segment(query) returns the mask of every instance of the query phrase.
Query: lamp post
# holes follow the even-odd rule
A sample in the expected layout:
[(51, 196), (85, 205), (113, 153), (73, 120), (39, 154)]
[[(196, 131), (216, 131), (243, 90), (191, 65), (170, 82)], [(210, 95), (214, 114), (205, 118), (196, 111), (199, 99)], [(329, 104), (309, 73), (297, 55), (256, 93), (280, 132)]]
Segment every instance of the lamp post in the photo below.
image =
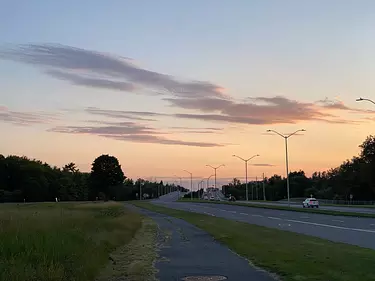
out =
[(213, 176), (215, 175), (213, 174), (214, 175), (211, 175), (207, 178), (206, 191), (209, 187), (209, 179)]
[[(204, 191), (204, 188), (202, 187), (204, 183), (204, 180), (202, 179), (199, 184), (200, 186), (200, 187), (202, 190), (202, 195)], [(198, 197), (199, 195), (199, 191), (200, 189), (198, 189)]]
[(284, 135), (274, 130), (267, 130), (267, 132), (271, 132), (275, 133), (283, 138), (284, 138), (285, 142), (286, 161), (286, 165), (287, 183), (287, 191), (288, 205), (290, 208), (290, 192), (289, 183), (289, 179), (288, 154), (288, 138), (295, 134), (299, 132), (305, 132), (306, 130), (304, 129), (300, 129), (288, 135)]
[(216, 190), (216, 186), (217, 176), (216, 178), (217, 173), (218, 172), (216, 172), (218, 168), (225, 166), (226, 165), (222, 164), (216, 167), (214, 167), (210, 165), (205, 165), (212, 168), (213, 170), (214, 168), (215, 173), (214, 174), (215, 178), (215, 182), (214, 187)]
[(186, 170), (182, 170), (185, 172), (189, 174), (190, 174), (190, 178), (191, 186), (190, 190), (191, 196), (191, 200), (193, 200), (193, 188), (192, 177), (192, 173)]
[(361, 101), (367, 101), (372, 103), (375, 104), (375, 102), (373, 100), (365, 98), (361, 98), (361, 97), (355, 100), (358, 102)]
[(180, 190), (182, 186), (182, 178), (176, 175), (173, 175), (178, 178), (179, 178), (180, 182), (178, 189), (178, 198), (180, 198)]
[(245, 169), (246, 185), (246, 201), (248, 201), (248, 161), (258, 156), (259, 156), (261, 155), (257, 154), (247, 159), (245, 159), (236, 155), (231, 155), (234, 157), (236, 157), (245, 162)]

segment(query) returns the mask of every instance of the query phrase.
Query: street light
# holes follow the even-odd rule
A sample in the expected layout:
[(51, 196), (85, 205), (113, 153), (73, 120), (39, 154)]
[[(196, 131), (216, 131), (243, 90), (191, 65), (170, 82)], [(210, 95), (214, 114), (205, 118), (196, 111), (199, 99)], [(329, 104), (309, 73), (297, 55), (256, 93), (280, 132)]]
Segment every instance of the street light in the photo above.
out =
[(217, 174), (216, 170), (221, 167), (226, 166), (223, 164), (221, 165), (220, 165), (216, 167), (214, 167), (210, 165), (205, 165), (212, 168), (213, 168), (215, 172), (214, 174), (215, 178), (215, 183), (214, 187), (216, 190), (216, 178), (217, 180), (216, 175)]
[(192, 173), (186, 170), (182, 170), (185, 172), (189, 174), (190, 174), (191, 187), (190, 190), (191, 196), (191, 200), (193, 200), (193, 190), (192, 177)]
[(285, 143), (286, 159), (286, 165), (287, 183), (287, 189), (288, 205), (290, 208), (290, 199), (289, 182), (289, 175), (288, 158), (288, 141), (287, 143), (288, 138), (295, 134), (299, 132), (304, 132), (307, 130), (303, 129), (300, 129), (288, 135), (284, 135), (274, 130), (267, 130), (267, 132), (273, 132), (285, 139)]
[(248, 161), (258, 156), (259, 156), (261, 155), (257, 154), (247, 159), (245, 159), (236, 155), (231, 155), (234, 157), (236, 157), (245, 162), (245, 166), (246, 180), (246, 201), (248, 201)]
[(213, 174), (214, 175), (210, 175), (207, 179), (206, 191), (209, 187), (209, 179), (213, 176), (215, 175)]
[(373, 100), (365, 98), (361, 98), (361, 97), (355, 100), (358, 102), (359, 101), (367, 101), (372, 103), (375, 104), (375, 102)]
[(197, 196), (199, 200), (199, 191), (201, 187), (202, 189), (202, 183), (204, 183), (204, 180), (201, 180), (198, 184)]
[(178, 197), (180, 200), (180, 190), (182, 186), (182, 178), (176, 175), (173, 175), (178, 178), (179, 178), (180, 182), (178, 189)]

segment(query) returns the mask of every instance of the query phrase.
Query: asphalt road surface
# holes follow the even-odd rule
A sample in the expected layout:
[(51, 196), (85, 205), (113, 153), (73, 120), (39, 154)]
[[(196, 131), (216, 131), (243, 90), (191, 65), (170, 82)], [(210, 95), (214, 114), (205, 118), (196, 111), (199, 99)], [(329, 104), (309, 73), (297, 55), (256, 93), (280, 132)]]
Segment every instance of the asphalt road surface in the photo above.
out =
[[(375, 208), (368, 208), (354, 207), (334, 206), (328, 206), (320, 205), (319, 209), (343, 212), (349, 212), (362, 213), (375, 214)], [(258, 204), (278, 206), (288, 206), (287, 202), (274, 202), (276, 203), (270, 202), (262, 202), (242, 201), (236, 201), (242, 203), (254, 204)], [(302, 206), (302, 202), (300, 203), (291, 202), (291, 206), (299, 208), (297, 207), (303, 208)]]
[[(224, 280), (224, 279), (214, 278), (214, 276), (223, 277), (227, 280), (234, 281), (243, 281), (246, 275), (246, 280), (263, 281), (274, 281), (275, 279), (265, 271), (251, 266), (247, 260), (237, 255), (233, 252), (223, 245), (215, 241), (209, 234), (190, 224), (182, 220), (145, 210), (140, 211), (150, 217), (158, 224), (159, 233), (158, 238), (159, 257), (155, 264), (158, 271), (157, 276), (158, 280), (168, 281), (181, 280)], [(205, 278), (196, 279), (199, 276), (204, 276)], [(187, 277), (191, 277), (191, 279), (182, 279)]]
[(375, 249), (375, 219), (325, 215), (321, 214), (306, 213), (257, 208), (253, 208), (244, 206), (227, 205), (223, 204), (176, 202), (172, 202), (167, 200), (159, 199), (151, 201), (152, 203), (171, 208), (204, 214), (263, 226), (273, 228), (315, 236), (337, 242), (341, 242), (368, 248)]

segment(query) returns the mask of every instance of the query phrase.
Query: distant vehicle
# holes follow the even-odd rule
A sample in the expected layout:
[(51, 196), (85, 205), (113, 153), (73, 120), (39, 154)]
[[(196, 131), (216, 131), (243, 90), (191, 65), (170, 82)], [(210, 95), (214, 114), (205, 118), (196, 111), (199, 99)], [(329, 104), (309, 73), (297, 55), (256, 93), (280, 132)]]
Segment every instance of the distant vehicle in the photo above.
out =
[(215, 198), (212, 194), (210, 197), (211, 202), (212, 201), (216, 199)]
[(313, 207), (319, 208), (319, 201), (314, 198), (308, 198), (304, 200), (302, 204), (303, 206), (303, 208), (315, 208)]
[(204, 195), (203, 199), (206, 200), (208, 200), (208, 196), (206, 195)]

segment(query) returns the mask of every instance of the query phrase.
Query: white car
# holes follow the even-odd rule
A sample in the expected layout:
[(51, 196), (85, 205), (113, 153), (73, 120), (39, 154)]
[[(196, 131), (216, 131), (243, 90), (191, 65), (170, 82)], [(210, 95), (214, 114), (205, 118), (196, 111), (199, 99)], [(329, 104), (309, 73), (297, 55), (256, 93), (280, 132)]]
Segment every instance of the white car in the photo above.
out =
[(211, 202), (212, 201), (216, 199), (215, 198), (212, 194), (210, 197)]
[(303, 206), (303, 208), (319, 208), (319, 201), (314, 198), (308, 198), (304, 200), (302, 204)]

